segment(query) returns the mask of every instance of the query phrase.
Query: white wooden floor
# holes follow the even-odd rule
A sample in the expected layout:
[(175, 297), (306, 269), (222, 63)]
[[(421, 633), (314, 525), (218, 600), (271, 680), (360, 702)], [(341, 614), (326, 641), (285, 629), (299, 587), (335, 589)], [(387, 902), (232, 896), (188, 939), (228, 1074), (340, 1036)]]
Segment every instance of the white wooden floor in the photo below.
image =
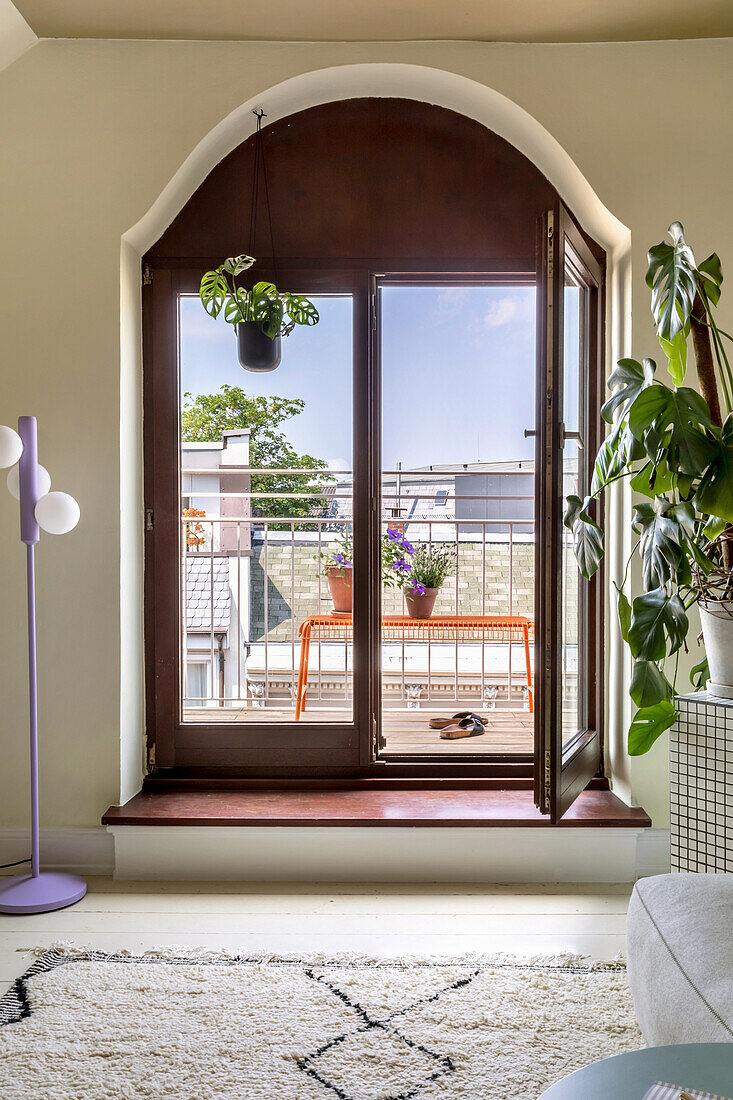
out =
[(451, 954), (504, 951), (526, 955), (571, 950), (603, 961), (625, 951), (625, 919), (631, 887), (627, 885), (499, 884), (434, 885), (350, 884), (131, 883), (92, 878), (87, 896), (75, 906), (58, 912), (26, 917), (0, 916), (0, 994), (28, 967), (34, 949), (60, 940), (104, 950), (147, 948), (167, 944), (202, 946), (244, 952), (302, 953), (319, 951), (334, 955), (348, 951), (383, 957), (399, 957), (406, 954)]

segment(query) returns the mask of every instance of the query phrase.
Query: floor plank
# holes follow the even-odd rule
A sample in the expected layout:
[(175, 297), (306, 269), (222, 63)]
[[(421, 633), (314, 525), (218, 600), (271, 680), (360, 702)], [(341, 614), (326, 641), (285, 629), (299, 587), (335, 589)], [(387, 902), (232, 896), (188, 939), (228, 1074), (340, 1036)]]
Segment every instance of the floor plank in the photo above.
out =
[(444, 956), (503, 951), (521, 955), (572, 951), (600, 960), (612, 958), (625, 950), (625, 917), (631, 888), (625, 884), (343, 884), (296, 883), (275, 887), (270, 883), (136, 883), (91, 878), (87, 895), (78, 905), (57, 912), (25, 917), (0, 916), (0, 993), (29, 966), (34, 951), (63, 940), (104, 951), (126, 949), (134, 952), (169, 944), (249, 953), (264, 952), (291, 954), (322, 952), (334, 956), (348, 951), (383, 958), (438, 954)]
[[(383, 731), (386, 754), (421, 753), (438, 753), (447, 757), (467, 753), (484, 755), (512, 753), (533, 753), (534, 729), (533, 716), (528, 709), (483, 709), (474, 701), (459, 705), (449, 703), (440, 708), (409, 709), (386, 707), (383, 712)], [(195, 722), (244, 724), (294, 722), (294, 708), (269, 707), (263, 708), (236, 708), (232, 707), (190, 708), (185, 712), (185, 720)], [(463, 709), (474, 710), (488, 720), (485, 735), (449, 741), (441, 738), (439, 731), (429, 729), (429, 722), (432, 717), (448, 717)], [(307, 707), (301, 719), (302, 725), (352, 721), (352, 713), (347, 709)]]

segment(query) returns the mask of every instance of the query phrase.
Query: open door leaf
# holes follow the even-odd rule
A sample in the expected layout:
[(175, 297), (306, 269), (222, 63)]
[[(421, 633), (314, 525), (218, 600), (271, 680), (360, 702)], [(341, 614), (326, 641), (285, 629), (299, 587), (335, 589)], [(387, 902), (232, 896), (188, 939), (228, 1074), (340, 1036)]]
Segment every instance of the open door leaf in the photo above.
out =
[(642, 708), (652, 706), (662, 701), (672, 699), (672, 687), (655, 663), (648, 661), (636, 661), (634, 667), (630, 688), (631, 697), (638, 707)]
[(628, 753), (633, 756), (645, 754), (660, 736), (673, 725), (677, 715), (674, 705), (668, 700), (663, 700), (651, 706), (640, 708), (635, 714), (630, 726), (628, 734)]

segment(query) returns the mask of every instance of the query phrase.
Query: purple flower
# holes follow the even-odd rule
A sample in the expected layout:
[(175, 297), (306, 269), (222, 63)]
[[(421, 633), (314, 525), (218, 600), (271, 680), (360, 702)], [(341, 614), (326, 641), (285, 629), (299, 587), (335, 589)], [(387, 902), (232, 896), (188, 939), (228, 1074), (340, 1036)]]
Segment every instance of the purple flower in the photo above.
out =
[(414, 546), (407, 541), (403, 535), (402, 539), (401, 544), (403, 548), (407, 553), (411, 554), (415, 552)]
[(405, 574), (411, 572), (411, 564), (407, 562), (404, 558), (397, 558), (393, 564), (394, 571)]
[(333, 559), (336, 564), (348, 564), (343, 554), (340, 553), (335, 555)]
[(395, 529), (387, 528), (387, 534), (388, 538), (392, 541), (401, 541), (402, 537), (401, 533)]
[(413, 582), (412, 593), (414, 595), (424, 595), (426, 590), (424, 585), (418, 582)]

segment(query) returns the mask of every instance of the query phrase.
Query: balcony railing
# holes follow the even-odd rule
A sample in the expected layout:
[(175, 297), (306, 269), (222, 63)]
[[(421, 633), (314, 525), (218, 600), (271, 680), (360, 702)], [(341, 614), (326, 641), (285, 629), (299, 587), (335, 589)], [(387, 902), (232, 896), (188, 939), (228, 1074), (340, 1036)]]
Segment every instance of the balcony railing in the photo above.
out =
[[(189, 508), (181, 520), (181, 694), (185, 721), (211, 721), (254, 721), (268, 707), (268, 720), (293, 718), (300, 656), (299, 627), (308, 616), (330, 613), (332, 605), (321, 562), (337, 548), (338, 535), (351, 525), (350, 471), (292, 470), (241, 467), (183, 469)], [(534, 617), (534, 573), (533, 494), (453, 491), (426, 492), (428, 477), (444, 485), (455, 475), (444, 472), (394, 470), (383, 472), (382, 528), (399, 526), (413, 544), (452, 546), (457, 567), (439, 594), (434, 615)], [(415, 709), (447, 705), (519, 710), (530, 708), (525, 657), (522, 643), (438, 638), (418, 641), (390, 636), (381, 643), (383, 707)], [(315, 636), (310, 658), (307, 720), (310, 714), (340, 720), (351, 710), (353, 693), (353, 644), (349, 638), (327, 642)], [(342, 478), (301, 492), (250, 491), (248, 477), (297, 475)], [(383, 590), (382, 615), (405, 614), (404, 598), (401, 590)], [(286, 516), (271, 507), (271, 501), (312, 501), (309, 515)], [(217, 477), (221, 486), (238, 477), (236, 491), (197, 489), (197, 476)], [(267, 500), (273, 515), (252, 515), (258, 500)], [(565, 654), (568, 683), (573, 679), (573, 643)], [(501, 471), (501, 477), (533, 478), (532, 471)], [(466, 514), (435, 515), (440, 508)], [(489, 509), (507, 514), (488, 516)]]

